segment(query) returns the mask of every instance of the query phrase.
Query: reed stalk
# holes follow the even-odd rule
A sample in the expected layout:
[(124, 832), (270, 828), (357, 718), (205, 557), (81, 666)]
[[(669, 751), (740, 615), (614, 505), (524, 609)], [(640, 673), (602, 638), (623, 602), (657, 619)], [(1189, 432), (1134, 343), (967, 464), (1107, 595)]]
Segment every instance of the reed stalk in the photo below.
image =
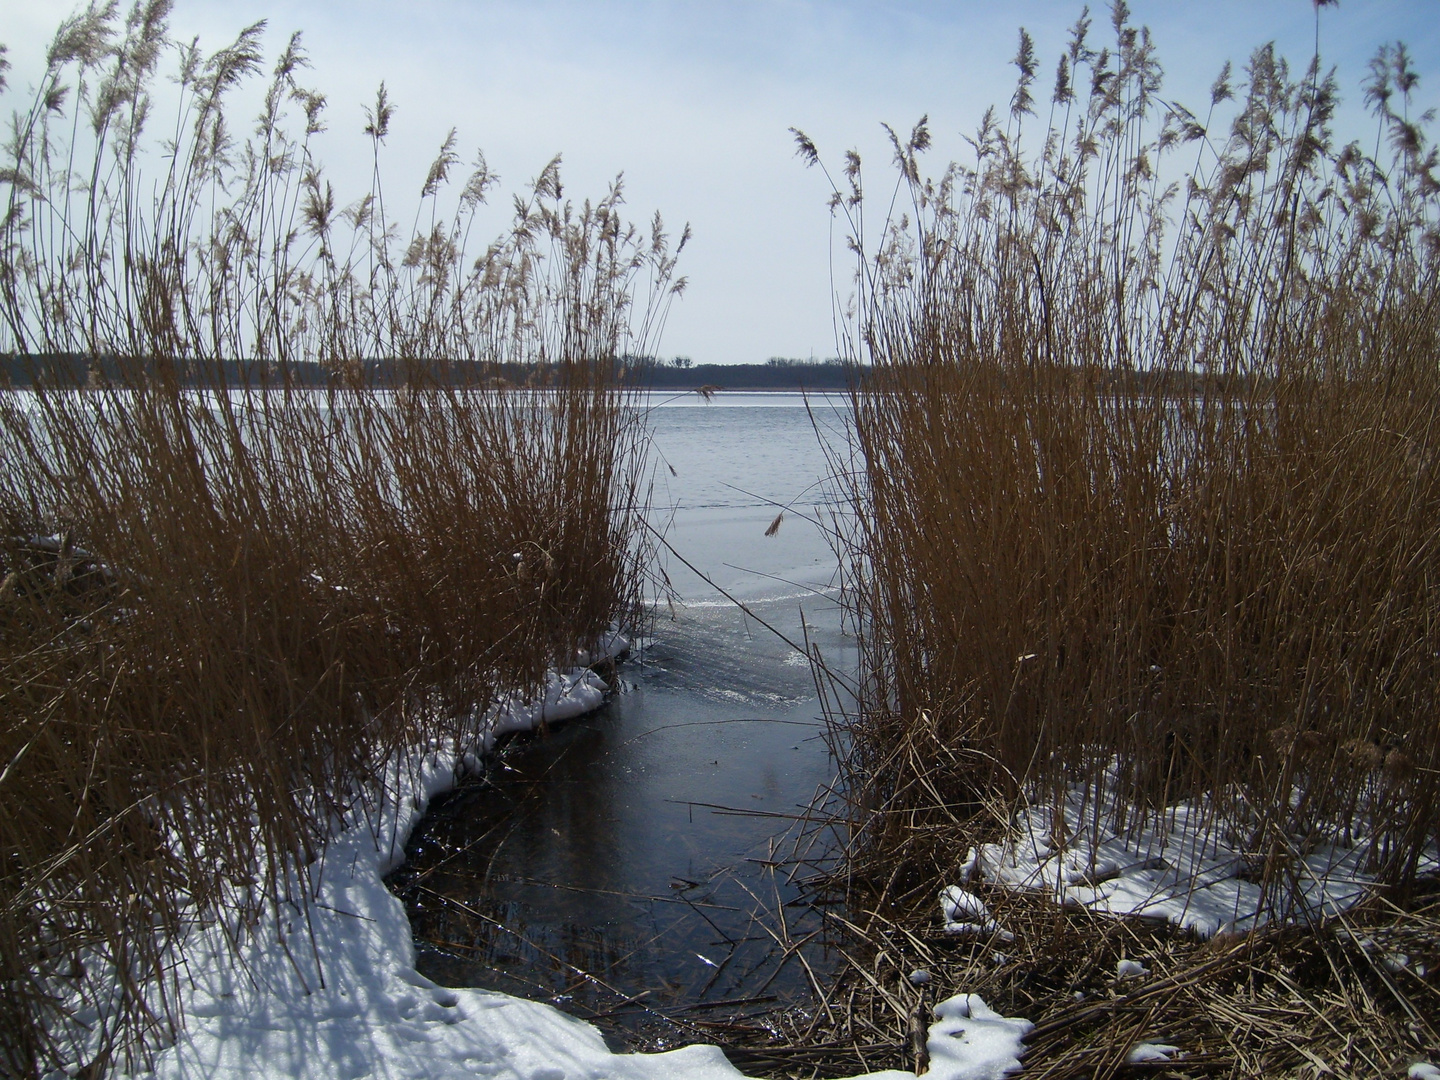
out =
[[(267, 907), (307, 903), (309, 870), (340, 817), (383, 795), (385, 769), (415, 746), (460, 747), (485, 709), (563, 666), (639, 603), (644, 429), (623, 382), (625, 355), (646, 355), (683, 280), (659, 216), (644, 230), (625, 221), (619, 182), (595, 203), (563, 197), (558, 158), (521, 192), (503, 234), (476, 250), (481, 208), (497, 181), (481, 157), (459, 185), (453, 132), (427, 174), (411, 228), (386, 215), (380, 182), (344, 206), (313, 155), (326, 100), (300, 82), (306, 65), (298, 34), (276, 58), (251, 135), (232, 134), (236, 89), (262, 73), (261, 26), (211, 55), (169, 37), (166, 0), (153, 0), (120, 19), (113, 5), (87, 8), (59, 28), (33, 100), (19, 112), (0, 173), (0, 346), (9, 372), (0, 397), (0, 1072), (32, 1076), (66, 1063), (99, 1072), (137, 1062), (181, 1025), (176, 960), (194, 923), (219, 918), (239, 943)], [(382, 85), (365, 129), (378, 165), (395, 109)], [(529, 370), (532, 388), (508, 388), (499, 373)], [(154, 91), (172, 61), (178, 90)]]
[[(867, 817), (850, 866), (854, 881), (885, 895), (936, 888), (980, 835), (1003, 827), (1022, 800), (1055, 808), (1083, 792), (1086, 831), (1141, 823), (1188, 799), (1250, 856), (1278, 914), (1289, 914), (1294, 861), (1321, 840), (1366, 844), (1370, 872), (1405, 887), (1434, 854), (1440, 817), (1440, 730), (1434, 721), (1440, 672), (1440, 431), (1440, 185), (1428, 121), (1410, 112), (1417, 75), (1402, 44), (1379, 50), (1363, 90), (1378, 127), (1374, 146), (1337, 145), (1331, 132), (1339, 90), (1317, 56), (1296, 72), (1267, 45), (1239, 73), (1221, 72), (1205, 111), (1167, 101), (1154, 43), (1117, 2), (1106, 45), (1093, 44), (1088, 13), (1074, 24), (1048, 106), (1037, 101), (1038, 60), (1023, 30), (1015, 62), (1021, 74), (1007, 114), (988, 111), (970, 142), (974, 156), (932, 180), (920, 171), (929, 124), (892, 135), (896, 205), (878, 241), (866, 237), (861, 161), (852, 152), (830, 189), (855, 251), (855, 316), (841, 327), (847, 360), (866, 368), (853, 393), (855, 441), (833, 464), (854, 525), (841, 539), (863, 652), (862, 700), (845, 722), (848, 784)], [(796, 132), (800, 156), (824, 168), (813, 142)]]

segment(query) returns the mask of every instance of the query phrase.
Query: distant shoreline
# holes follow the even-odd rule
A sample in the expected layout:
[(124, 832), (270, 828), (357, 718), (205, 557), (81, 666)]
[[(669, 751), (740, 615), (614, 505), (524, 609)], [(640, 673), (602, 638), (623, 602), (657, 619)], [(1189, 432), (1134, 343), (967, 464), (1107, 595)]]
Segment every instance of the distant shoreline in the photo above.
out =
[(843, 391), (851, 386), (857, 369), (840, 363), (794, 363), (779, 364), (699, 364), (683, 368), (666, 365), (651, 365), (641, 370), (635, 378), (637, 384), (656, 390), (688, 391), (708, 387), (726, 391)]
[[(0, 387), (31, 389), (38, 379), (52, 388), (106, 385), (119, 389), (162, 372), (183, 386), (200, 389), (256, 387), (393, 389), (419, 380), (422, 384), (527, 389), (555, 386), (564, 365), (420, 360), (364, 360), (346, 375), (313, 361), (288, 361), (282, 364), (210, 359), (155, 362), (133, 357), (93, 357), (78, 353), (23, 355), (0, 353)], [(877, 391), (892, 384), (885, 365), (878, 376), (872, 366), (835, 361), (809, 362), (795, 360), (752, 364), (694, 364), (683, 367), (646, 357), (621, 357), (613, 359), (613, 384), (645, 392), (680, 393), (708, 390), (719, 392), (796, 392), (841, 393), (869, 385)], [(1071, 378), (1097, 378), (1119, 393), (1159, 392), (1170, 397), (1187, 397), (1204, 391), (1230, 397), (1254, 392), (1264, 379), (1254, 376), (1210, 376), (1197, 372), (1085, 368), (1078, 365), (1068, 370)]]
[[(659, 391), (693, 391), (708, 387), (724, 391), (845, 391), (861, 369), (834, 361), (810, 363), (791, 361), (780, 364), (700, 364), (684, 367), (650, 361), (620, 359), (621, 380), (630, 386)], [(22, 388), (33, 386), (36, 374), (52, 385), (85, 385), (94, 367), (108, 380), (124, 383), (126, 374), (136, 375), (135, 361), (67, 354), (30, 357), (0, 354), (0, 383)], [(256, 364), (211, 360), (176, 364), (172, 369), (183, 385), (214, 386), (220, 381), (229, 386), (258, 385), (271, 380), (297, 386), (325, 387), (331, 376), (327, 369), (311, 361), (288, 361), (283, 377), (274, 366), (262, 372)], [(443, 365), (449, 376), (436, 373), (441, 382), (481, 380), (514, 387), (531, 387), (548, 383), (554, 369), (541, 365), (458, 363)], [(379, 386), (405, 383), (404, 370), (414, 362), (368, 361), (362, 364), (362, 373)], [(422, 371), (430, 365), (420, 362)]]

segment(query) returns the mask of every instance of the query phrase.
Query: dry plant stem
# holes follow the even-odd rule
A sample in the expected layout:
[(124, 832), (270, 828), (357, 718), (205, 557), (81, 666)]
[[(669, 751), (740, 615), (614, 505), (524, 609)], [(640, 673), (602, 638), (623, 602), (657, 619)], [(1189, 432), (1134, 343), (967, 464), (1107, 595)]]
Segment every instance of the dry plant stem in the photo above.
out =
[[(1299, 927), (1256, 936), (1243, 966), (1198, 959), (1205, 946), (1127, 926), (1134, 948), (1175, 956), (1152, 999), (1114, 994), (1076, 1014), (1023, 987), (1063, 968), (1073, 993), (1115, 968), (1117, 932), (1070, 914), (1038, 915), (993, 979), (983, 953), (937, 986), (980, 992), (992, 1006), (1042, 1022), (1026, 1070), (1057, 1076), (1123, 1073), (1126, 1050), (1155, 1008), (1156, 1035), (1195, 1051), (1175, 1074), (1294, 1075), (1320, 1066), (1348, 1076), (1395, 1068), (1401, 1052), (1433, 1052), (1423, 988), (1357, 958), (1345, 940), (1296, 901), (1307, 855), (1321, 844), (1361, 845), (1365, 865), (1407, 910), (1440, 841), (1440, 730), (1434, 722), (1440, 678), (1440, 159), (1412, 105), (1417, 77), (1402, 46), (1381, 49), (1363, 91), (1379, 127), (1373, 145), (1336, 145), (1330, 130), (1339, 90), (1318, 59), (1296, 73), (1268, 46), (1216, 81), (1207, 111), (1165, 100), (1155, 44), (1117, 3), (1102, 48), (1086, 14), (1073, 28), (1047, 109), (1035, 103), (1036, 60), (1023, 32), (1010, 114), (987, 113), (972, 141), (973, 157), (930, 180), (920, 172), (929, 126), (893, 135), (897, 197), (876, 238), (856, 154), (830, 184), (855, 257), (853, 316), (839, 324), (848, 360), (868, 368), (853, 390), (854, 441), (832, 454), (833, 485), (850, 506), (835, 530), (863, 670), (855, 707), (833, 712), (856, 829), (836, 881), (877, 957), (926, 940), (938, 886), (951, 883), (969, 847), (1002, 834), (1022, 808), (1050, 809), (1059, 847), (1086, 849), (1103, 832), (1160, 823), (1182, 801), (1201, 814), (1203, 835), (1241, 850), (1271, 914), (1299, 917)], [(1202, 1006), (1198, 970), (1225, 976), (1213, 1010)], [(815, 144), (796, 132), (800, 156), (824, 169)], [(1073, 799), (1081, 807), (1071, 835), (1058, 822)], [(1255, 1034), (1235, 1029), (1233, 1016), (1256, 1016)]]
[[(1018, 938), (999, 957), (992, 945), (955, 939), (937, 930), (919, 909), (933, 908), (933, 897), (914, 908), (898, 905), (851, 929), (870, 943), (852, 951), (825, 1000), (845, 999), (844, 1009), (819, 1010), (765, 1045), (770, 1076), (786, 1076), (818, 1046), (830, 1050), (814, 1075), (844, 1076), (862, 1067), (907, 1067), (915, 1006), (904, 975), (916, 966), (930, 970), (933, 986), (976, 993), (1001, 1012), (1035, 1019), (1025, 1059), (1027, 1074), (1058, 1078), (1085, 1075), (1253, 1076), (1398, 1075), (1411, 1060), (1440, 1051), (1434, 1032), (1411, 1017), (1436, 991), (1413, 971), (1402, 975), (1404, 1006), (1387, 990), (1380, 958), (1403, 942), (1414, 961), (1440, 957), (1440, 929), (1433, 895), (1403, 909), (1377, 903), (1311, 929), (1274, 927), (1244, 938), (1205, 943), (1161, 925), (1130, 924), (1059, 911), (1041, 897), (1008, 897), (998, 891), (986, 896)], [(1129, 1049), (1141, 1041), (1179, 1044), (1187, 1055), (1164, 1066), (1128, 1064)], [(1153, 974), (1138, 980), (1116, 980), (1114, 967), (1119, 957), (1140, 958)], [(867, 1045), (865, 1053), (842, 1051), (846, 1039)], [(734, 1056), (751, 1068), (748, 1050)]]
[[(252, 135), (237, 143), (229, 100), (263, 64), (259, 27), (209, 57), (168, 37), (166, 2), (155, 0), (121, 21), (110, 8), (88, 9), (61, 26), (35, 99), (21, 111), (0, 172), (0, 344), (10, 376), (0, 388), (0, 1023), (0, 1072), (28, 1076), (67, 1064), (133, 1066), (180, 1024), (178, 944), (198, 921), (217, 920), (237, 951), (281, 904), (306, 912), (327, 837), (340, 819), (382, 797), (411, 746), (461, 749), (477, 715), (507, 693), (528, 690), (637, 609), (649, 542), (639, 530), (646, 432), (624, 385), (625, 356), (645, 352), (682, 280), (659, 217), (644, 231), (624, 221), (619, 185), (593, 204), (562, 199), (557, 160), (521, 194), (505, 232), (477, 254), (469, 238), (494, 179), (481, 159), (457, 192), (448, 185), (457, 156), (449, 139), (425, 181), (411, 234), (384, 215), (379, 185), (342, 207), (311, 154), (325, 99), (299, 83), (306, 62), (296, 36), (279, 56)], [(158, 118), (150, 87), (179, 64), (176, 115)], [(366, 130), (378, 158), (394, 112), (382, 88)], [(532, 389), (508, 389), (499, 373), (528, 370)], [(298, 966), (314, 942), (280, 941)]]
[[(1091, 46), (1088, 18), (1077, 24), (1057, 78), (1049, 125), (1032, 134), (1034, 58), (1022, 47), (1022, 81), (1008, 121), (987, 115), (974, 139), (975, 160), (927, 181), (917, 163), (930, 138), (924, 122), (894, 144), (902, 203), (875, 248), (864, 247), (859, 160), (851, 159), (832, 206), (851, 224), (858, 257), (850, 359), (869, 368), (853, 392), (854, 444), (834, 458), (834, 482), (851, 504), (840, 542), (864, 669), (858, 706), (846, 719), (853, 795), (872, 816), (867, 842), (911, 884), (932, 888), (936, 859), (899, 857), (917, 823), (966, 820), (999, 799), (1001, 825), (1019, 798), (1054, 809), (1081, 792), (1085, 835), (1162, 819), (1167, 807), (1187, 799), (1250, 857), (1271, 907), (1289, 910), (1300, 858), (1318, 842), (1365, 843), (1367, 871), (1404, 885), (1435, 847), (1440, 810), (1440, 733), (1433, 721), (1440, 675), (1440, 431), (1440, 183), (1423, 122), (1407, 113), (1415, 78), (1402, 49), (1381, 51), (1365, 90), (1393, 156), (1377, 163), (1357, 145), (1333, 146), (1329, 127), (1338, 91), (1316, 61), (1297, 79), (1268, 46), (1255, 52), (1238, 86), (1222, 76), (1207, 121), (1160, 97), (1161, 73), (1149, 35), (1116, 6), (1109, 47)], [(977, 837), (957, 827), (946, 846), (963, 848)], [(800, 135), (801, 155), (818, 164), (815, 147)]]

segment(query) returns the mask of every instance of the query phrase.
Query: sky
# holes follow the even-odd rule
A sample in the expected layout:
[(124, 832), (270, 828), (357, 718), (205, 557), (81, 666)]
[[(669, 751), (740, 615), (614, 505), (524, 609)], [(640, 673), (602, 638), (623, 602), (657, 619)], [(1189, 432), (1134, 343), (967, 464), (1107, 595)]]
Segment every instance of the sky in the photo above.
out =
[[(362, 111), (383, 79), (397, 109), (382, 168), (387, 192), (416, 192), (445, 134), (455, 126), (465, 160), (480, 148), (508, 191), (518, 191), (557, 153), (563, 154), (565, 186), (576, 198), (599, 197), (622, 171), (629, 213), (643, 222), (658, 208), (675, 234), (688, 222), (694, 235), (680, 262), (689, 287), (671, 313), (657, 352), (705, 363), (757, 363), (773, 356), (822, 358), (835, 354), (832, 275), (843, 295), (849, 271), (828, 211), (825, 178), (796, 158), (791, 126), (805, 130), (832, 165), (852, 146), (866, 163), (872, 193), (891, 177), (882, 121), (904, 131), (928, 113), (935, 146), (927, 156), (930, 173), (966, 153), (962, 134), (973, 131), (988, 104), (1006, 107), (1013, 89), (1018, 29), (1030, 31), (1042, 62), (1042, 101), (1079, 3), (1042, 0), (924, 2), (920, 0), (619, 0), (414, 0), (405, 4), (365, 0), (178, 0), (170, 22), (176, 37), (219, 48), (247, 24), (264, 19), (272, 55), (299, 29), (313, 66), (303, 81), (328, 95), (327, 126), (317, 148), (343, 202), (369, 188), (369, 155)], [(1166, 74), (1164, 95), (1202, 110), (1216, 74), (1227, 58), (1240, 67), (1254, 48), (1270, 40), (1302, 70), (1314, 50), (1316, 26), (1312, 0), (1132, 0), (1132, 21), (1151, 27)], [(1346, 137), (1375, 137), (1359, 93), (1367, 62), (1381, 43), (1405, 40), (1420, 76), (1419, 108), (1440, 105), (1440, 0), (1344, 0), (1320, 12), (1320, 49), (1326, 64), (1335, 66), (1346, 104), (1338, 123)], [(7, 0), (0, 4), (0, 36), (13, 66), (3, 110), (17, 109), (39, 75), (47, 42), (74, 5), (66, 0)], [(1109, 10), (1097, 4), (1091, 44), (1107, 40)], [(492, 199), (491, 233), (502, 230), (507, 199)]]

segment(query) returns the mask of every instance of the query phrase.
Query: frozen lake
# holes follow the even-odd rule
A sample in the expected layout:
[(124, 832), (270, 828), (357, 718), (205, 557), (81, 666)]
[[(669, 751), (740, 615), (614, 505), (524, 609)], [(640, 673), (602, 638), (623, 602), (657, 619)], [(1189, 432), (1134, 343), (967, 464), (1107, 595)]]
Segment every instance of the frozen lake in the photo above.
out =
[[(652, 409), (655, 521), (677, 553), (711, 579), (711, 585), (667, 553), (660, 559), (675, 595), (657, 601), (655, 622), (633, 658), (620, 668), (617, 692), (601, 711), (545, 735), (513, 743), (487, 773), (437, 802), (410, 840), (407, 862), (390, 881), (410, 913), (421, 972), (446, 985), (487, 987), (554, 1003), (599, 1024), (613, 1045), (640, 1048), (725, 1038), (714, 1024), (810, 1000), (800, 953), (819, 976), (829, 967), (821, 932), (787, 956), (785, 948), (823, 928), (804, 884), (827, 854), (828, 834), (804, 816), (834, 778), (816, 688), (806, 658), (723, 596), (728, 592), (795, 643), (815, 645), (844, 671), (854, 667), (836, 603), (837, 560), (816, 522), (828, 516), (820, 435), (843, 446), (844, 399), (781, 394), (722, 394), (706, 405), (694, 394)], [(777, 533), (764, 535), (781, 507), (788, 509)]]

